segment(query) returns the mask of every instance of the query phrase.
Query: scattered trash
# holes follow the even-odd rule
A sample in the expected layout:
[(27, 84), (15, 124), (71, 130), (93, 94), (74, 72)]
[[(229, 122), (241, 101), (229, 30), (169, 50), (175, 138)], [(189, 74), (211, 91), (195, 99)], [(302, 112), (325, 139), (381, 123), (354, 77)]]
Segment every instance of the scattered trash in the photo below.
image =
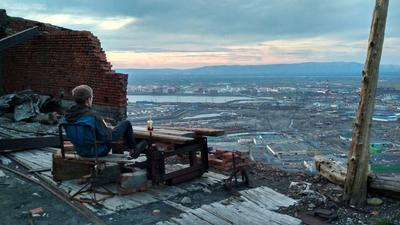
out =
[(370, 213), (370, 214), (374, 216), (376, 216), (380, 214), (380, 212), (376, 210), (375, 210)]
[(302, 196), (301, 201), (307, 204), (311, 204), (315, 206), (313, 207), (309, 206), (309, 208), (314, 208), (323, 204), (326, 203), (327, 199), (324, 195), (316, 191), (312, 190), (311, 189), (312, 184), (307, 182), (291, 182), (289, 186), (289, 192), (295, 195), (299, 195)]
[(161, 215), (160, 214), (160, 210), (159, 209), (155, 209), (152, 211), (152, 215), (157, 216)]
[(313, 161), (303, 161), (303, 165), (305, 166), (307, 172), (311, 175), (315, 175), (317, 171), (315, 164), (315, 162)]
[(32, 209), (29, 211), (33, 217), (36, 217), (41, 216), (45, 213), (44, 212), (42, 207), (40, 207)]
[(309, 206), (307, 207), (311, 208), (315, 208), (317, 206), (315, 204), (311, 203), (307, 205)]
[(34, 192), (36, 193), (31, 194), (34, 196), (41, 197), (38, 193)]
[(310, 190), (311, 184), (312, 183), (304, 182), (297, 182), (291, 181), (289, 187), (289, 191), (297, 193), (300, 193), (302, 191)]

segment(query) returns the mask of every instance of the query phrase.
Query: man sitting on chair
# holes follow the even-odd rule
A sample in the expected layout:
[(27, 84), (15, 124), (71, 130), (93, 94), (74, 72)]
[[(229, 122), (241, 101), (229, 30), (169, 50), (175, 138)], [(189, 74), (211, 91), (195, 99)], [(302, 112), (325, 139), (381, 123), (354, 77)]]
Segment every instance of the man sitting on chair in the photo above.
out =
[[(131, 123), (127, 120), (120, 122), (116, 127), (112, 129), (106, 126), (103, 118), (99, 114), (92, 110), (93, 94), (93, 90), (90, 86), (86, 85), (79, 85), (72, 90), (72, 95), (74, 100), (76, 104), (66, 111), (65, 118), (67, 123), (73, 123), (85, 121), (89, 121), (86, 123), (93, 123), (92, 126), (95, 127), (96, 135), (96, 139), (103, 142), (108, 143), (116, 141), (122, 137), (126, 140), (129, 150), (131, 157), (136, 158), (145, 150), (147, 144), (143, 141), (136, 146), (135, 139)], [(99, 147), (98, 150), (98, 156), (106, 156), (109, 152), (111, 148), (110, 144), (106, 144)], [(96, 156), (96, 154), (87, 152), (81, 153), (78, 150), (78, 154), (83, 156), (88, 157)]]

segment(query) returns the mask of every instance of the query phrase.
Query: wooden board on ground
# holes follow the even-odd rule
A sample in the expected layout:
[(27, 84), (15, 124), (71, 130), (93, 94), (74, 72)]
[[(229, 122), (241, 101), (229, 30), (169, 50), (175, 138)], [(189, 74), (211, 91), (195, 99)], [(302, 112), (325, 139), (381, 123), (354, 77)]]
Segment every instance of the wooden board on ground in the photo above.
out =
[(47, 151), (37, 150), (32, 150), (28, 151), (11, 153), (11, 156), (15, 157), (18, 160), (22, 161), (32, 169), (40, 169), (44, 167), (52, 167), (52, 153)]
[[(266, 187), (260, 187), (256, 188), (238, 192), (242, 195), (242, 199), (231, 198), (203, 206), (197, 209), (185, 210), (186, 212), (179, 215), (179, 217), (173, 218), (168, 221), (169, 222), (177, 224), (213, 224), (217, 225), (240, 224), (244, 224), (255, 225), (260, 224), (293, 225), (301, 224), (301, 220), (290, 216), (271, 211), (279, 208), (280, 207), (286, 207), (294, 204), (296, 201), (273, 190)], [(262, 200), (255, 200), (256, 195), (262, 197)], [(169, 223), (159, 222), (160, 225)]]
[[(131, 159), (130, 159), (126, 156), (122, 154), (109, 154), (109, 155), (102, 157), (98, 157), (98, 161), (101, 162), (124, 163), (134, 163), (139, 160)], [(80, 160), (83, 161), (96, 161), (96, 157), (83, 157), (73, 153), (66, 153), (65, 156), (66, 159)], [(59, 154), (58, 157), (61, 157), (61, 154)]]
[[(315, 157), (315, 161), (317, 170), (319, 171), (320, 175), (324, 177), (333, 183), (343, 186), (346, 177), (347, 169), (343, 166), (334, 161), (332, 161), (323, 157)], [(368, 184), (369, 188), (377, 190), (386, 194), (394, 197), (398, 197), (400, 193), (400, 177), (388, 177), (376, 174), (371, 172), (368, 176)]]

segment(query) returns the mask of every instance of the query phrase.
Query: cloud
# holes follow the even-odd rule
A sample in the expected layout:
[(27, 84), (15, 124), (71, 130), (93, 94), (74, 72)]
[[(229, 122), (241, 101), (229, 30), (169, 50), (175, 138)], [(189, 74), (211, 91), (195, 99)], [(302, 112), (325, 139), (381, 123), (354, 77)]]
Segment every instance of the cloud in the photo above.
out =
[(361, 61), (366, 48), (364, 48), (365, 43), (361, 41), (348, 42), (345, 40), (339, 40), (326, 37), (318, 37), (316, 38), (286, 39), (282, 39), (244, 45), (227, 45), (217, 51), (191, 52), (185, 51), (155, 52), (114, 51), (107, 52), (109, 60), (118, 68), (152, 68), (155, 64), (159, 68), (173, 67), (174, 68), (188, 68), (207, 65), (218, 65), (223, 64), (238, 65), (259, 64), (290, 63), (306, 61), (339, 61), (347, 61)]
[(47, 5), (40, 3), (27, 3), (25, 4), (12, 2), (5, 0), (6, 2), (0, 3), (0, 8), (4, 7), (8, 10), (8, 14), (12, 16), (19, 16), (30, 19), (65, 27), (72, 29), (80, 29), (100, 31), (114, 30), (118, 30), (135, 22), (136, 18), (129, 16), (107, 16), (105, 17), (93, 14), (89, 14), (81, 10), (63, 9), (56, 10), (52, 12)]
[[(75, 29), (89, 30), (99, 37), (113, 64), (117, 67), (188, 67), (219, 64), (255, 64), (312, 61), (364, 61), (371, 20), (375, 1), (355, 0), (267, 0), (254, 0), (250, 1), (236, 0), (176, 0), (172, 1), (156, 0), (120, 0), (116, 3), (112, 1), (90, 0), (75, 0), (63, 1), (41, 0), (1, 0), (0, 7), (6, 8), (10, 15), (23, 17)], [(383, 63), (398, 63), (400, 30), (397, 24), (400, 17), (400, 1), (390, 1), (387, 25), (385, 47), (382, 58)]]
[(104, 18), (98, 25), (99, 28), (105, 30), (117, 30), (130, 24), (134, 22), (135, 20), (135, 18), (131, 17), (110, 17), (108, 18)]
[(71, 28), (77, 27), (77, 28), (89, 30), (95, 30), (99, 31), (104, 30), (117, 30), (122, 28), (134, 22), (136, 18), (130, 17), (107, 17), (103, 18), (99, 17), (82, 15), (66, 14), (31, 14), (30, 19), (41, 21), (55, 25), (60, 26)]

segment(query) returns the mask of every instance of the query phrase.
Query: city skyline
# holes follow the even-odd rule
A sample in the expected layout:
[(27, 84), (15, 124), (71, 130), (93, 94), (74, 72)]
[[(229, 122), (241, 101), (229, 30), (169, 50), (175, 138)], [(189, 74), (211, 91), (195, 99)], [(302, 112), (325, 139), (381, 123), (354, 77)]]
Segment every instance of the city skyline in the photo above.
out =
[[(0, 0), (0, 8), (5, 8), (10, 16), (25, 18), (77, 30), (89, 30), (99, 37), (108, 58), (115, 68), (176, 68), (180, 69), (214, 65), (251, 65), (285, 63), (341, 61), (364, 62), (365, 58), (374, 1), (354, 0), (325, 1), (310, 0), (298, 1), (284, 0), (243, 2), (232, 0), (214, 2), (197, 0), (165, 2), (156, 0), (150, 1), (119, 1), (115, 3), (107, 1), (79, 1), (75, 0), (66, 2), (56, 1), (23, 1)], [(382, 60), (382, 64), (399, 64), (397, 59), (400, 52), (400, 31), (395, 22), (399, 20), (400, 13), (392, 9), (400, 7), (400, 2), (392, 1), (389, 6), (389, 12)]]

